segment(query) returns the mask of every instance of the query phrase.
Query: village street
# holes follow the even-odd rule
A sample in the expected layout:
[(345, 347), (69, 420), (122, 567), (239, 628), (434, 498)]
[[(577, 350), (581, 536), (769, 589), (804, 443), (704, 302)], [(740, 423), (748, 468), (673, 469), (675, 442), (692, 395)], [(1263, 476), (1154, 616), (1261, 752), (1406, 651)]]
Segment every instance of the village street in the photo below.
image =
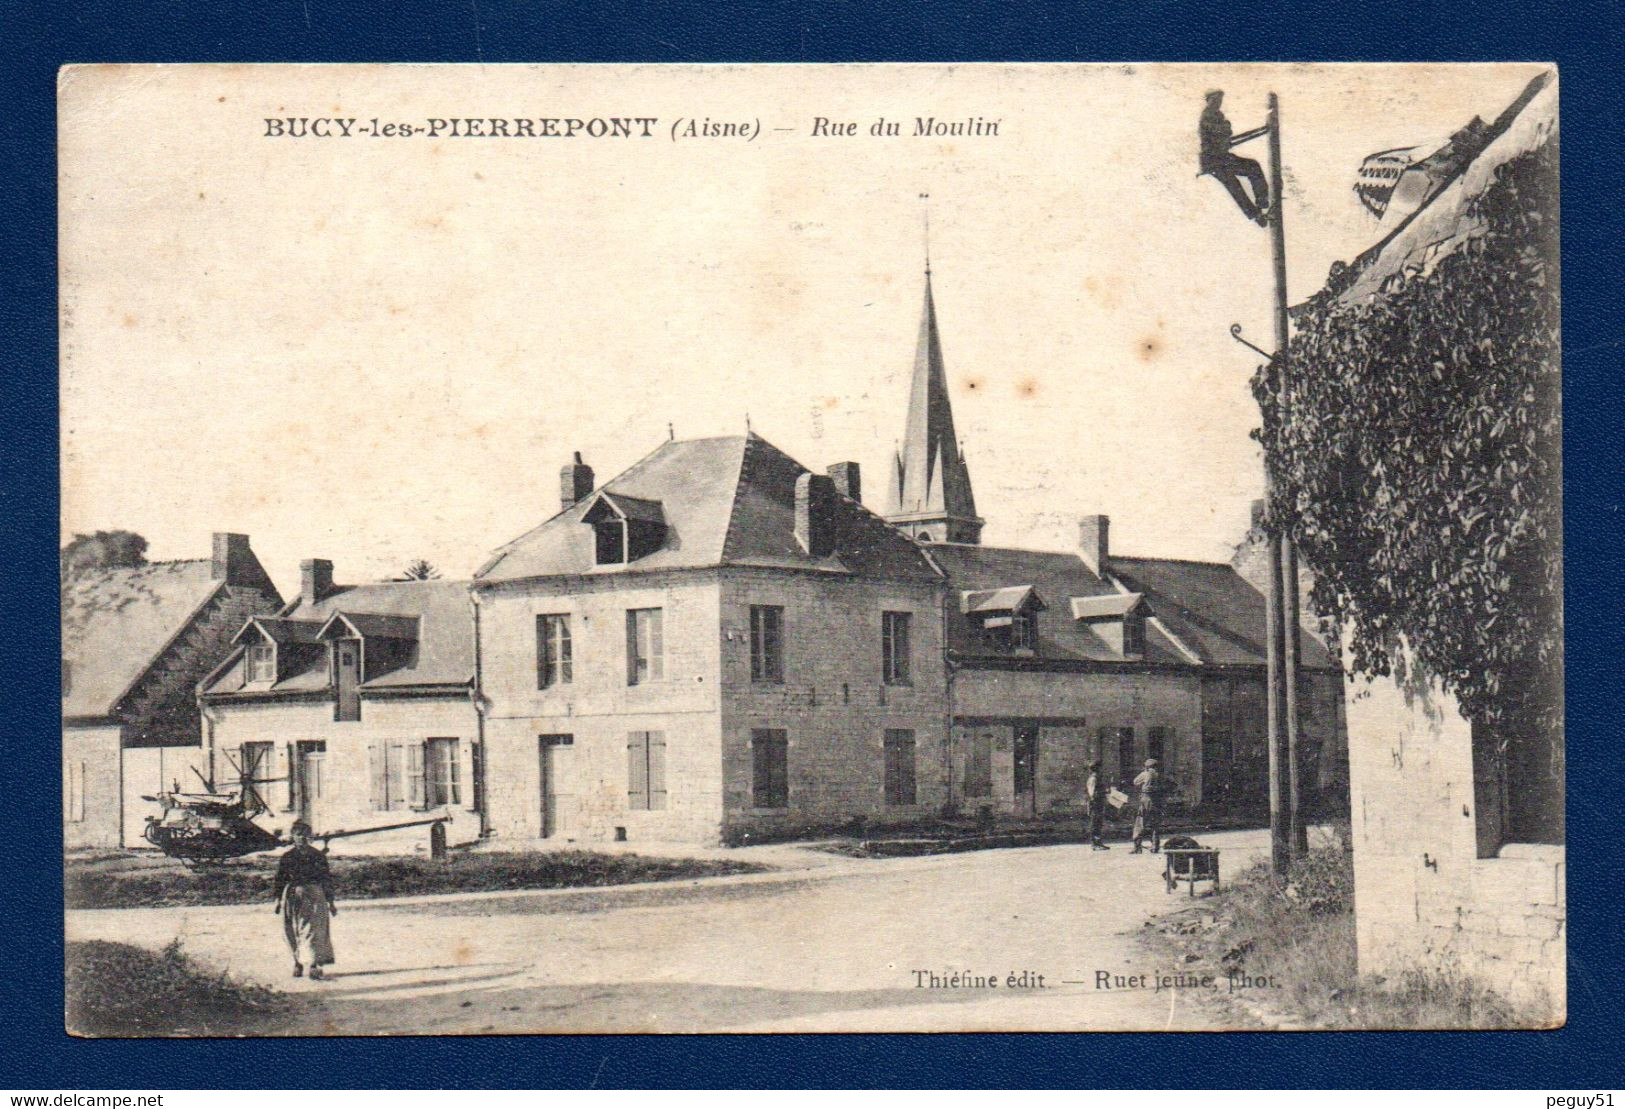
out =
[[(345, 903), (333, 926), (339, 961), (326, 983), (292, 978), (278, 918), (265, 905), (68, 912), (68, 940), (107, 939), (159, 948), (177, 936), (194, 959), (305, 998), (287, 1032), (294, 1034), (443, 1034), (492, 1032), (1098, 1030), (1214, 1028), (1219, 1019), (1196, 990), (1097, 989), (1097, 971), (1123, 975), (1189, 972), (1194, 968), (1158, 965), (1136, 937), (1147, 917), (1189, 904), (1185, 890), (1169, 897), (1161, 881), (1161, 855), (1133, 855), (1119, 842), (1108, 853), (1067, 845), (882, 860), (852, 859), (789, 846), (749, 848), (727, 853), (782, 868), (771, 873), (599, 889), (452, 895)], [(1204, 843), (1224, 848), (1225, 875), (1235, 875), (1267, 848), (1266, 832), (1204, 835)], [(997, 987), (932, 986), (927, 974), (951, 983), (954, 973), (996, 979)]]

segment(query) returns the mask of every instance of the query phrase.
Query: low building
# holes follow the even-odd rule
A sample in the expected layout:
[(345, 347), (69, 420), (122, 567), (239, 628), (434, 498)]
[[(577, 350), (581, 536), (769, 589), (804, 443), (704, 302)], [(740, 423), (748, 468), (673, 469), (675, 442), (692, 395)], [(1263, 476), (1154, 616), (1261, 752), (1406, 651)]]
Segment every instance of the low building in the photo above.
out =
[[(335, 585), (331, 561), (315, 559), (301, 563), (301, 596), (273, 615), (257, 615), (238, 626), (225, 660), (199, 685), (205, 743), (216, 785), (255, 791), (266, 809), (259, 823), (284, 832), (296, 818), (308, 822), (318, 834), (443, 819), (450, 845), (478, 839), (478, 716), (474, 703), (473, 628), (467, 582), (435, 580)], [(334, 840), (334, 850), (385, 852), (424, 850), (430, 839), (422, 823), (373, 836)]]
[(175, 787), (201, 789), (207, 770), (194, 687), (229, 649), (229, 641), (250, 615), (276, 611), (282, 600), (243, 535), (216, 533), (211, 557), (80, 572), (64, 585), (62, 595), (63, 806), (64, 844), (68, 850), (142, 845), (146, 818), (160, 813), (156, 803), (145, 798)]

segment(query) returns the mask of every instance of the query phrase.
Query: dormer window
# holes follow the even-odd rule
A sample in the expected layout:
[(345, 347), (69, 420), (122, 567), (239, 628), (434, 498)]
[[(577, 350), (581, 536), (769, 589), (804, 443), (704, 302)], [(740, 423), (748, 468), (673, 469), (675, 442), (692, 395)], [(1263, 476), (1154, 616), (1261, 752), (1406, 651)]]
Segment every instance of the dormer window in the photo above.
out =
[(1114, 593), (1095, 596), (1071, 598), (1071, 607), (1074, 619), (1085, 625), (1124, 661), (1143, 660), (1146, 650), (1145, 621), (1152, 614), (1141, 593)]
[(245, 682), (250, 683), (273, 682), (276, 676), (276, 658), (274, 644), (251, 645), (245, 651)]
[(600, 492), (582, 516), (582, 522), (592, 527), (595, 534), (595, 564), (600, 565), (613, 565), (630, 563), (651, 554), (663, 545), (667, 533), (661, 502), (628, 496), (618, 493)]
[(1032, 586), (1015, 586), (991, 590), (967, 591), (961, 595), (961, 610), (979, 630), (985, 647), (997, 652), (1020, 655), (1035, 655), (1038, 647), (1038, 615), (1046, 606)]

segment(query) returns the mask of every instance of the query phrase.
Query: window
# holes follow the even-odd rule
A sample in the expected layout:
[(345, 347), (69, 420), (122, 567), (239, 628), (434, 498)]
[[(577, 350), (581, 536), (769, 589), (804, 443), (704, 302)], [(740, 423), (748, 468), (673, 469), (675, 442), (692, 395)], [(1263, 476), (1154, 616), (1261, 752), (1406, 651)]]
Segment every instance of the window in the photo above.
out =
[(85, 811), (86, 789), (85, 781), (86, 769), (86, 762), (82, 760), (69, 760), (65, 766), (65, 812), (67, 821), (75, 823), (84, 822), (86, 815)]
[(1117, 759), (1117, 775), (1120, 780), (1130, 778), (1137, 774), (1134, 741), (1134, 730), (1131, 726), (1124, 728), (1101, 728), (1099, 734), (1099, 743), (1102, 754), (1115, 744)]
[(421, 809), (426, 807), (424, 744), (401, 741), (386, 741), (369, 745), (369, 757), (373, 809), (380, 811), (396, 811), (406, 809)]
[(1013, 612), (1010, 630), (1010, 647), (1012, 651), (1030, 653), (1036, 650), (1037, 638), (1037, 614), (1029, 610)]
[(546, 689), (556, 685), (572, 683), (573, 677), (572, 645), (569, 616), (565, 614), (550, 614), (536, 616), (537, 648), (537, 689)]
[(276, 677), (275, 650), (274, 645), (262, 644), (248, 647), (246, 651), (245, 672), (246, 683), (269, 682), (274, 681)]
[(425, 746), (426, 779), (425, 783), (426, 807), (433, 808), (461, 804), (459, 744), (458, 738), (430, 738)]
[(1171, 735), (1171, 729), (1159, 726), (1149, 728), (1147, 736), (1147, 759), (1157, 759), (1166, 770), (1167, 762), (1167, 742)]
[(595, 560), (598, 565), (621, 564), (627, 562), (627, 525), (623, 519), (612, 518), (602, 520), (595, 525)]
[(1122, 653), (1125, 658), (1134, 658), (1143, 656), (1145, 649), (1145, 625), (1143, 616), (1128, 615), (1123, 618), (1122, 631)]
[(753, 682), (778, 683), (783, 681), (783, 608), (779, 606), (752, 605), (750, 610), (751, 626), (751, 677)]
[(910, 631), (911, 613), (893, 612), (883, 612), (882, 640), (883, 682), (889, 685), (910, 685)]
[(885, 770), (885, 801), (888, 806), (908, 806), (916, 804), (916, 772), (914, 731), (907, 729), (887, 729), (884, 738)]
[(663, 610), (658, 608), (631, 610), (627, 611), (627, 685), (636, 685), (663, 679)]
[(759, 809), (783, 809), (788, 807), (787, 732), (783, 729), (754, 729), (752, 734), (753, 789), (752, 806)]
[(629, 733), (628, 746), (629, 808), (636, 810), (664, 810), (667, 806), (665, 751), (664, 732), (643, 731)]
[(274, 754), (274, 743), (267, 741), (253, 741), (241, 744), (238, 753), (238, 766), (242, 791), (244, 800), (255, 800), (269, 808), (260, 787), (275, 779)]

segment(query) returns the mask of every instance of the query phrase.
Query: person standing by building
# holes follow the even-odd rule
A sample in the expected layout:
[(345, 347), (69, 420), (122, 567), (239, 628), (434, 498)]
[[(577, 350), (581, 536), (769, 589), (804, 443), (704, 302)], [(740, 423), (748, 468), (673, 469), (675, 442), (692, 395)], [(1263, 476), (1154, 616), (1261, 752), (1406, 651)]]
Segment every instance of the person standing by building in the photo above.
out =
[(1140, 793), (1133, 830), (1133, 853), (1141, 853), (1143, 839), (1149, 836), (1152, 841), (1152, 853), (1160, 852), (1160, 830), (1161, 804), (1164, 791), (1164, 783), (1157, 758), (1146, 759), (1142, 772), (1134, 778), (1133, 783)]
[(1093, 850), (1110, 850), (1103, 842), (1103, 832), (1108, 786), (1102, 770), (1102, 761), (1097, 759), (1090, 763), (1085, 792), (1085, 803), (1088, 816), (1090, 840)]
[(303, 821), (297, 821), (289, 831), (295, 845), (280, 858), (274, 885), (275, 911), (282, 916), (284, 935), (294, 957), (293, 977), (301, 977), (308, 966), (311, 979), (320, 980), (325, 976), (322, 968), (335, 962), (330, 933), (330, 919), (337, 911), (333, 896), (330, 870), (325, 854), (310, 845), (311, 827)]

